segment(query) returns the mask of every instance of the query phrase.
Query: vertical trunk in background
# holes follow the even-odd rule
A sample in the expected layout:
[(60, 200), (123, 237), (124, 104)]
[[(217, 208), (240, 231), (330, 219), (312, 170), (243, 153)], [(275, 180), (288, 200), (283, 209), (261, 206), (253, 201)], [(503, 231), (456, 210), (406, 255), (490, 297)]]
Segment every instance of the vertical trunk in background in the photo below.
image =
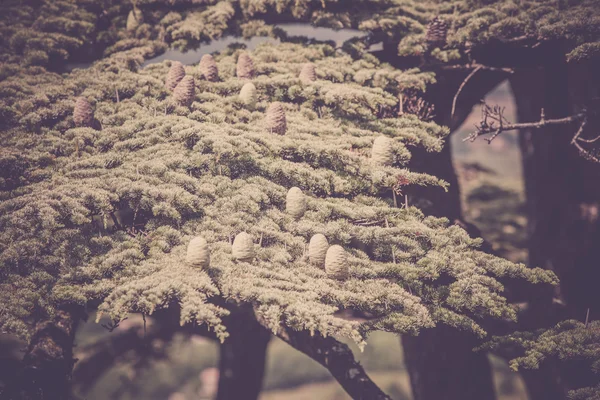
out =
[[(598, 222), (598, 212), (600, 208), (600, 189), (597, 184), (600, 177), (600, 165), (586, 161), (570, 143), (578, 128), (576, 124), (520, 131), (520, 142), (523, 155), (528, 214), (529, 265), (554, 270), (560, 279), (560, 288), (555, 293), (550, 289), (536, 289), (528, 294), (530, 305), (528, 315), (521, 318), (522, 325), (529, 329), (549, 326), (564, 318), (584, 319), (587, 308), (591, 308), (591, 317), (600, 310), (600, 296), (596, 286), (600, 275), (597, 263), (600, 258), (600, 226)], [(517, 104), (519, 122), (539, 121), (542, 107), (547, 118), (561, 118), (577, 112), (585, 100), (598, 95), (599, 79), (591, 65), (568, 66), (560, 55), (554, 60), (548, 60), (543, 70), (523, 70), (516, 74), (511, 81)], [(579, 386), (586, 377), (581, 374), (575, 375), (574, 371), (558, 370), (559, 366), (550, 364), (540, 371), (527, 371), (523, 373), (532, 400), (557, 400), (566, 398), (565, 387)], [(556, 294), (564, 303), (563, 316), (556, 313), (552, 298)], [(588, 137), (598, 136), (598, 125), (592, 122), (587, 127)]]
[(259, 324), (254, 317), (252, 310), (234, 308), (225, 321), (229, 335), (220, 346), (219, 377), (217, 400), (256, 400), (261, 392), (265, 366), (267, 346), (270, 339), (270, 333)]
[(57, 310), (55, 315), (52, 319), (38, 324), (28, 347), (22, 363), (23, 367), (14, 382), (8, 384), (7, 396), (2, 398), (18, 400), (71, 400), (71, 375), (75, 361), (73, 357), (73, 349), (75, 333), (79, 322), (85, 314), (80, 307), (72, 307)]
[[(402, 341), (405, 357), (405, 362), (409, 373), (414, 400), (462, 400), (467, 399), (490, 400), (496, 399), (490, 364), (486, 354), (472, 352), (479, 343), (474, 336), (443, 326), (424, 331), (417, 337), (403, 336)], [(454, 117), (451, 116), (451, 107), (454, 95), (468, 72), (448, 71), (443, 74), (438, 74), (438, 83), (427, 91), (430, 100), (436, 107), (436, 122), (450, 127), (452, 131), (459, 127), (480, 99), (504, 79), (503, 75), (484, 71), (472, 79), (461, 94)], [(416, 170), (434, 175), (450, 183), (450, 188), (448, 194), (438, 188), (411, 190), (409, 198), (414, 197), (420, 198), (418, 205), (427, 214), (446, 217), (451, 221), (462, 220), (460, 196), (457, 177), (452, 162), (450, 140), (447, 140), (442, 152), (429, 154), (421, 151), (412, 158), (419, 163), (410, 165)], [(474, 226), (467, 226), (471, 236), (481, 236)]]

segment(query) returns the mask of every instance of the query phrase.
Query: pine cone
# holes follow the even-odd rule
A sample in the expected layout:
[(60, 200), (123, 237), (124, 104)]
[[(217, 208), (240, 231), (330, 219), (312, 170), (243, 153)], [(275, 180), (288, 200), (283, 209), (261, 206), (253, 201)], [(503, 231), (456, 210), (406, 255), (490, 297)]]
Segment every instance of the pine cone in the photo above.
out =
[(441, 47), (445, 45), (447, 41), (448, 26), (446, 22), (438, 16), (437, 16), (428, 24), (428, 28), (426, 36), (426, 40), (430, 48), (435, 47)]
[(282, 135), (286, 133), (287, 128), (286, 117), (284, 109), (281, 103), (277, 102), (273, 102), (269, 107), (266, 114), (266, 125), (269, 132), (278, 134)]
[(205, 268), (209, 266), (210, 262), (210, 254), (207, 241), (201, 236), (197, 236), (190, 241), (187, 248), (186, 261), (189, 265), (196, 267)]
[(308, 250), (309, 259), (310, 263), (321, 268), (324, 268), (327, 251), (329, 247), (329, 244), (327, 239), (324, 235), (319, 233), (312, 236), (309, 243)]
[(312, 82), (316, 80), (316, 72), (314, 64), (310, 63), (305, 63), (307, 64), (304, 64), (299, 75), (299, 79), (304, 83), (308, 83)]
[(254, 244), (251, 236), (245, 232), (240, 232), (235, 238), (232, 245), (232, 254), (234, 258), (240, 261), (250, 262), (254, 257)]
[(385, 136), (378, 136), (374, 141), (372, 149), (371, 158), (373, 163), (377, 165), (390, 166), (394, 163), (394, 156), (392, 144), (391, 140)]
[(286, 212), (296, 219), (301, 218), (304, 214), (307, 208), (306, 198), (301, 189), (297, 187), (292, 187), (288, 192), (286, 198)]
[(207, 81), (215, 82), (219, 80), (218, 69), (216, 63), (213, 57), (209, 54), (203, 55), (199, 64), (199, 69), (202, 74)]
[(239, 96), (240, 100), (247, 106), (251, 108), (255, 107), (257, 101), (257, 97), (256, 88), (253, 83), (249, 82), (242, 87)]
[(167, 75), (166, 83), (165, 85), (168, 90), (172, 91), (177, 85), (185, 76), (185, 72), (184, 67), (182, 63), (178, 61), (174, 61), (171, 66)]
[(76, 101), (73, 113), (73, 121), (77, 127), (91, 127), (94, 123), (94, 112), (91, 105), (87, 99), (83, 97), (78, 97)]
[(185, 76), (177, 85), (173, 91), (173, 99), (181, 106), (190, 106), (194, 100), (195, 94), (195, 85), (193, 77), (189, 76)]
[(255, 69), (253, 61), (247, 53), (242, 53), (238, 58), (236, 72), (237, 77), (243, 79), (252, 79), (255, 74)]
[(138, 9), (134, 7), (129, 13), (128, 16), (126, 24), (126, 29), (128, 32), (132, 32), (136, 30), (143, 22), (143, 16), (142, 12)]
[(327, 251), (325, 259), (325, 268), (327, 275), (331, 278), (336, 279), (343, 280), (347, 278), (349, 274), (349, 270), (347, 256), (346, 252), (342, 246), (338, 245), (332, 245)]

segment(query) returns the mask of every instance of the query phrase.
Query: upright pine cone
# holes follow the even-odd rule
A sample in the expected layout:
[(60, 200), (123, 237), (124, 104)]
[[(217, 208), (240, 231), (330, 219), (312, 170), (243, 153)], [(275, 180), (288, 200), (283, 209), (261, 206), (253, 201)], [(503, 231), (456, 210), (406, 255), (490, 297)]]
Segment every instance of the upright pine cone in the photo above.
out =
[(308, 83), (312, 82), (316, 80), (316, 72), (314, 64), (310, 63), (305, 63), (307, 64), (304, 64), (299, 75), (299, 79), (304, 83)]
[(321, 268), (324, 268), (325, 261), (327, 252), (329, 245), (327, 238), (322, 234), (319, 233), (312, 236), (309, 243), (308, 250), (309, 259), (310, 263)]
[(438, 16), (437, 16), (428, 24), (428, 28), (426, 36), (426, 40), (430, 48), (431, 47), (441, 47), (445, 45), (447, 41), (448, 26), (446, 22)]
[(242, 53), (238, 58), (237, 62), (236, 73), (237, 77), (243, 79), (252, 79), (255, 74), (255, 69), (253, 61), (247, 53)]
[(177, 85), (185, 76), (185, 72), (184, 67), (182, 63), (178, 61), (174, 61), (171, 66), (167, 75), (166, 84), (167, 89), (172, 91)]
[(394, 163), (394, 156), (392, 144), (391, 140), (385, 136), (380, 136), (375, 139), (373, 144), (371, 158), (373, 163), (377, 165), (390, 166)]
[(210, 262), (210, 254), (207, 241), (201, 236), (197, 236), (190, 241), (187, 248), (186, 261), (189, 265), (196, 267), (205, 268), (209, 266)]
[(327, 251), (325, 259), (325, 268), (327, 275), (331, 278), (336, 279), (343, 280), (347, 278), (349, 273), (349, 269), (346, 251), (342, 246), (338, 245), (332, 245)]
[(173, 99), (181, 106), (190, 106), (194, 100), (195, 94), (195, 85), (193, 77), (189, 76), (185, 76), (177, 85), (173, 91)]
[(78, 97), (76, 101), (73, 113), (73, 121), (77, 127), (92, 127), (94, 120), (94, 113), (91, 105), (87, 99), (83, 97)]
[(285, 111), (281, 103), (277, 102), (273, 102), (269, 107), (266, 114), (266, 125), (269, 132), (278, 134), (282, 135), (286, 133), (287, 125)]
[(256, 105), (257, 99), (257, 95), (256, 88), (252, 82), (247, 82), (242, 88), (239, 95), (239, 99), (248, 107), (252, 108)]
[(130, 32), (132, 32), (136, 30), (143, 22), (143, 15), (141, 11), (135, 7), (129, 12), (126, 24), (126, 30)]
[(202, 74), (207, 81), (215, 82), (219, 79), (218, 70), (216, 63), (213, 57), (209, 54), (203, 55), (199, 64), (199, 69)]
[(254, 257), (254, 244), (251, 236), (245, 232), (240, 232), (235, 238), (232, 245), (232, 254), (234, 258), (240, 261), (250, 262)]
[(286, 198), (286, 212), (296, 219), (298, 219), (302, 217), (306, 211), (307, 205), (306, 198), (301, 189), (297, 187), (292, 187), (288, 192)]

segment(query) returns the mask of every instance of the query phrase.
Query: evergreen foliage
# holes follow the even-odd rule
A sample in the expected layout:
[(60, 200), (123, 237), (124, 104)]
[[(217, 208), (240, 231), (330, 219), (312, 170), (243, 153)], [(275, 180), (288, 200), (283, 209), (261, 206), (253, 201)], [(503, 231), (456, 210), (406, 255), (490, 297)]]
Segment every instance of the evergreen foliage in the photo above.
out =
[(583, 375), (594, 374), (595, 386), (578, 388), (569, 393), (569, 400), (591, 400), (600, 398), (600, 321), (593, 321), (588, 324), (573, 320), (561, 322), (549, 329), (541, 329), (534, 332), (517, 332), (508, 336), (496, 337), (481, 348), (486, 349), (512, 349), (522, 355), (511, 360), (509, 365), (513, 370), (524, 369), (538, 369), (541, 365), (550, 360), (557, 361), (571, 365), (574, 372)]
[[(440, 322), (484, 336), (479, 320), (488, 317), (515, 319), (516, 313), (503, 296), (499, 278), (520, 278), (535, 283), (555, 283), (554, 274), (501, 260), (478, 250), (479, 242), (445, 220), (427, 217), (417, 210), (395, 208), (380, 196), (390, 191), (400, 177), (411, 185), (446, 185), (434, 177), (408, 171), (409, 147), (421, 146), (431, 151), (439, 150), (448, 130), (409, 115), (378, 119), (381, 108), (396, 108), (397, 90), (407, 83), (425, 86), (432, 77), (413, 71), (397, 71), (364, 53), (356, 60), (325, 45), (284, 45), (259, 47), (252, 55), (258, 75), (253, 81), (257, 94), (256, 110), (247, 109), (237, 96), (244, 82), (234, 76), (240, 50), (229, 50), (215, 56), (222, 81), (193, 80), (199, 73), (195, 67), (186, 67), (186, 80), (198, 87), (188, 108), (172, 104), (164, 83), (171, 63), (165, 62), (134, 70), (112, 58), (64, 76), (25, 69), (0, 84), (21, 94), (7, 102), (21, 118), (0, 137), (3, 147), (22, 154), (27, 161), (8, 178), (17, 188), (3, 192), (0, 213), (3, 310), (0, 322), (3, 330), (27, 336), (35, 320), (52, 314), (58, 305), (100, 302), (100, 311), (117, 321), (134, 311), (149, 314), (176, 301), (181, 307), (181, 323), (206, 324), (223, 339), (228, 335), (220, 319), (228, 312), (210, 300), (216, 296), (254, 305), (257, 313), (275, 330), (281, 324), (297, 329), (351, 337), (361, 344), (371, 329), (414, 333)], [(73, 95), (94, 99), (97, 117), (102, 123), (102, 132), (75, 126), (71, 118)], [(320, 233), (332, 244), (328, 271), (310, 264), (305, 250), (311, 237)], [(261, 125), (270, 103), (279, 101), (287, 113), (287, 135), (270, 135)], [(205, 238), (210, 249), (210, 264), (200, 271), (185, 262), (187, 244), (196, 235)], [(395, 162), (387, 167), (372, 164), (368, 155), (375, 139), (385, 134), (393, 144)], [(303, 191), (307, 209), (298, 220), (285, 212), (286, 194), (294, 185)], [(297, 75), (307, 62), (315, 63), (322, 79), (305, 87)], [(343, 308), (359, 309), (375, 316), (367, 322), (347, 320), (336, 314)], [(34, 100), (42, 94), (52, 100)], [(348, 262), (338, 261), (343, 253)]]
[[(503, 280), (520, 279), (535, 284), (557, 284), (553, 273), (515, 264), (478, 251), (481, 243), (444, 219), (427, 217), (415, 208), (396, 208), (388, 198), (396, 184), (447, 187), (445, 181), (408, 169), (413, 148), (439, 152), (449, 131), (431, 122), (432, 109), (420, 96), (435, 79), (433, 74), (416, 69), (396, 70), (364, 52), (364, 43), (347, 43), (342, 52), (327, 45), (260, 46), (251, 54), (236, 48), (205, 56), (197, 68), (168, 61), (141, 68), (143, 61), (171, 46), (188, 48), (229, 33), (246, 36), (278, 34), (262, 20), (277, 14), (337, 28), (352, 27), (371, 32), (367, 40), (397, 43), (399, 55), (448, 62), (467, 59), (472, 48), (499, 42), (532, 45), (549, 41), (560, 43), (568, 61), (577, 62), (598, 57), (600, 1), (369, 0), (353, 2), (268, 0), (240, 1), (138, 0), (135, 7), (118, 1), (65, 0), (32, 2), (14, 0), (1, 5), (0, 28), (0, 330), (29, 338), (36, 322), (52, 316), (60, 306), (95, 304), (117, 322), (133, 311), (149, 314), (177, 303), (181, 308), (181, 323), (205, 324), (223, 340), (228, 336), (223, 319), (228, 313), (218, 299), (253, 305), (257, 315), (275, 331), (279, 326), (350, 337), (361, 344), (373, 329), (412, 334), (441, 323), (486, 337), (482, 322), (489, 318), (516, 319), (516, 312), (503, 295)], [(597, 370), (597, 325), (566, 321), (549, 330), (496, 339), (489, 345), (518, 344), (524, 352), (511, 366), (532, 368), (548, 358), (587, 360)], [(88, 69), (62, 74), (53, 72), (87, 48), (104, 49), (104, 57)], [(359, 310), (373, 317), (364, 322), (342, 318), (342, 309)], [(572, 399), (599, 398), (598, 387), (573, 391)]]

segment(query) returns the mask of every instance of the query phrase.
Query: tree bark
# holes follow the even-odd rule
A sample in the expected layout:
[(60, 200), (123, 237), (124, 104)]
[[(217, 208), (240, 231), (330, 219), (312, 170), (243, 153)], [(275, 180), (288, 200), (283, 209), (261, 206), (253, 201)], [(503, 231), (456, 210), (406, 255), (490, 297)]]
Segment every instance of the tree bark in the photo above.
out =
[[(405, 362), (409, 373), (414, 400), (457, 400), (470, 399), (495, 400), (495, 396), (491, 368), (486, 354), (472, 351), (479, 343), (475, 338), (444, 326), (440, 326), (433, 329), (424, 331), (418, 336), (403, 336), (401, 340), (405, 356)], [(438, 72), (438, 83), (429, 89), (427, 93), (436, 110), (436, 123), (449, 126), (452, 132), (459, 127), (482, 97), (507, 77), (504, 73), (485, 71), (478, 72), (465, 86), (457, 100), (455, 114), (451, 115), (453, 97), (470, 71), (448, 70)], [(422, 188), (410, 193), (420, 199), (417, 205), (429, 214), (448, 218), (452, 221), (456, 221), (474, 237), (479, 237), (480, 233), (475, 226), (463, 222), (458, 181), (452, 161), (451, 143), (448, 139), (441, 153), (430, 154), (422, 152), (412, 158), (420, 163), (413, 166), (416, 170), (434, 175), (451, 183), (448, 194), (438, 189)], [(487, 242), (482, 250), (491, 251), (491, 246)]]
[(237, 309), (232, 309), (230, 314), (225, 321), (229, 335), (220, 346), (219, 377), (217, 400), (233, 400), (244, 399), (253, 400), (257, 399), (261, 391), (265, 366), (267, 348), (271, 335), (255, 319), (252, 311), (245, 307)]
[[(600, 255), (600, 226), (598, 216), (600, 208), (600, 190), (596, 184), (600, 177), (600, 165), (585, 160), (570, 142), (579, 126), (575, 124), (531, 130), (520, 130), (520, 142), (523, 155), (528, 213), (529, 265), (553, 270), (560, 278), (560, 287), (555, 291), (545, 288), (528, 289), (526, 296), (530, 303), (528, 315), (521, 322), (528, 330), (553, 325), (560, 319), (569, 318), (584, 320), (588, 307), (593, 311), (600, 309), (600, 295), (596, 288), (600, 273), (596, 265)], [(586, 100), (598, 95), (600, 87), (596, 66), (592, 64), (567, 65), (560, 50), (555, 58), (546, 60), (544, 68), (524, 70), (515, 75), (511, 81), (517, 102), (519, 123), (539, 120), (542, 107), (547, 118), (561, 118), (580, 111)], [(584, 385), (582, 374), (576, 374), (551, 362), (540, 371), (524, 371), (523, 375), (532, 400), (543, 399), (557, 400), (566, 398), (566, 389)], [(553, 297), (558, 298), (565, 307), (565, 315), (560, 316), (553, 312)], [(592, 138), (599, 134), (597, 121), (585, 126)]]
[(443, 326), (439, 326), (434, 329), (421, 332), (419, 336), (402, 336), (406, 364), (410, 366), (409, 371), (414, 400), (429, 400), (442, 399), (446, 400), (465, 399), (492, 400), (496, 399), (490, 366), (487, 355), (472, 351), (477, 343), (470, 335), (452, 328)]
[(328, 369), (331, 374), (351, 397), (356, 400), (391, 400), (369, 377), (364, 370), (360, 363), (355, 360), (352, 352), (347, 345), (338, 341), (332, 337), (324, 337), (317, 333), (313, 335), (305, 331), (294, 331), (288, 328), (281, 327), (277, 334), (278, 337), (299, 351), (310, 357)]
[(69, 307), (57, 310), (52, 319), (39, 323), (29, 344), (22, 362), (22, 368), (14, 382), (8, 385), (6, 399), (17, 400), (71, 400), (71, 375), (75, 361), (73, 357), (73, 348), (75, 333), (79, 322), (84, 316), (83, 310), (79, 307)]

